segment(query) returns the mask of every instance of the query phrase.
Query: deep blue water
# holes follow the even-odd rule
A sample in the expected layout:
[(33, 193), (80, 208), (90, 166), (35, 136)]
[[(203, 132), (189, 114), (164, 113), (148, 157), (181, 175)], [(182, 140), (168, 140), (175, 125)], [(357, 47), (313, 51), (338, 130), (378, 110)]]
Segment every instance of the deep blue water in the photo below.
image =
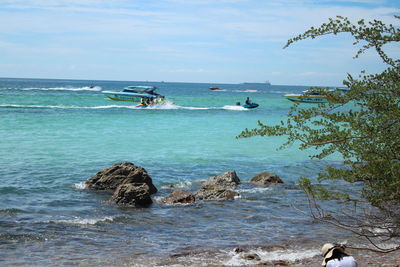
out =
[[(292, 259), (315, 255), (323, 241), (346, 241), (346, 235), (315, 222), (294, 209), (293, 205), (306, 210), (307, 202), (303, 192), (295, 185), (300, 176), (315, 177), (318, 171), (328, 164), (338, 164), (338, 158), (327, 161), (314, 161), (309, 159), (309, 152), (298, 150), (295, 146), (277, 151), (278, 147), (285, 141), (285, 137), (238, 139), (234, 138), (244, 129), (256, 127), (258, 119), (272, 125), (285, 118), (291, 104), (281, 94), (304, 91), (307, 87), (258, 84), (224, 84), (59, 80), (1, 78), (0, 86), (0, 265), (25, 266), (56, 266), (70, 264), (89, 266), (149, 266), (178, 264), (170, 255), (191, 252), (184, 260), (188, 263), (240, 265), (244, 263), (230, 254), (234, 247), (285, 246), (280, 254), (268, 257)], [(122, 161), (129, 161), (146, 169), (159, 191), (154, 197), (154, 204), (149, 208), (121, 208), (108, 202), (110, 195), (106, 193), (96, 193), (82, 188), (82, 183), (101, 169)], [(168, 206), (157, 203), (157, 199), (171, 193), (164, 186), (171, 184), (190, 192), (198, 190), (200, 181), (230, 170), (235, 170), (243, 183), (239, 188), (240, 198), (234, 201), (202, 202), (189, 206)], [(133, 104), (109, 100), (102, 95), (101, 90), (119, 90), (127, 85), (157, 85), (158, 92), (166, 96), (170, 104), (162, 108), (150, 109), (136, 109)], [(255, 188), (245, 183), (262, 170), (276, 173), (285, 181), (284, 185), (271, 188)], [(247, 110), (235, 106), (236, 101), (244, 102), (247, 96), (260, 105), (257, 109)], [(217, 86), (224, 90), (217, 92), (208, 90), (209, 86)]]

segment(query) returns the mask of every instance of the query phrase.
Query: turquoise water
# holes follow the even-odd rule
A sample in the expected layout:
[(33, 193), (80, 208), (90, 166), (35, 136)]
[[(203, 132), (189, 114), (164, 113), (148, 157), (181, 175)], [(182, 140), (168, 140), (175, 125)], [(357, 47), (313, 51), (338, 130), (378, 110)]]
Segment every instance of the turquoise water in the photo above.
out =
[[(258, 120), (274, 125), (284, 118), (292, 104), (281, 96), (285, 93), (301, 92), (307, 87), (254, 84), (208, 84), (186, 83), (14, 79), (2, 78), (0, 82), (0, 264), (31, 266), (33, 261), (39, 266), (54, 266), (68, 264), (107, 266), (129, 265), (148, 266), (176, 264), (176, 258), (171, 258), (172, 254), (192, 253), (184, 260), (215, 264), (240, 265), (240, 261), (229, 253), (235, 247), (285, 246), (279, 257), (298, 258), (315, 255), (321, 242), (347, 238), (342, 233), (328, 229), (293, 209), (292, 204), (306, 209), (306, 199), (295, 183), (300, 176), (314, 176), (324, 165), (338, 162), (313, 161), (308, 158), (309, 152), (300, 151), (294, 146), (284, 150), (275, 150), (285, 141), (283, 137), (239, 139), (234, 138), (244, 129), (256, 127)], [(146, 169), (159, 191), (154, 197), (155, 203), (148, 209), (120, 208), (108, 202), (110, 194), (90, 192), (82, 187), (82, 182), (103, 168), (122, 161), (129, 161)], [(164, 186), (171, 184), (190, 192), (197, 190), (201, 180), (234, 169), (243, 183), (238, 190), (241, 197), (234, 201), (200, 203), (190, 206), (167, 206), (156, 203), (157, 199), (171, 193)], [(118, 90), (127, 85), (155, 85), (170, 103), (162, 108), (138, 109), (131, 103), (108, 100), (102, 95), (101, 90)], [(263, 170), (279, 174), (286, 184), (277, 187), (264, 189), (252, 187), (244, 183)], [(244, 102), (247, 96), (260, 105), (258, 109), (248, 110), (235, 106), (236, 101)], [(219, 86), (223, 91), (210, 91), (209, 86)]]

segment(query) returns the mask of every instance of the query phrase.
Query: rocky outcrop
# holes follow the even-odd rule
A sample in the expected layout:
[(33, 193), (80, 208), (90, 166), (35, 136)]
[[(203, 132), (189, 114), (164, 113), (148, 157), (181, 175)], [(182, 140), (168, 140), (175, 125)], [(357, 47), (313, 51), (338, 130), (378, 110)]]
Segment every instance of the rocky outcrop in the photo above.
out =
[(160, 202), (167, 204), (193, 204), (195, 201), (195, 196), (192, 194), (185, 192), (181, 190), (174, 190), (171, 194), (164, 198), (160, 199)]
[(272, 173), (266, 172), (261, 172), (253, 177), (249, 182), (254, 185), (259, 186), (265, 187), (270, 185), (272, 184), (283, 183), (283, 182), (278, 175)]
[(150, 189), (148, 185), (144, 183), (128, 183), (119, 185), (114, 193), (112, 198), (112, 202), (122, 205), (130, 205), (135, 206), (146, 207), (152, 204), (152, 200), (150, 196)]
[(195, 195), (196, 199), (203, 200), (234, 200), (236, 196), (240, 195), (236, 192), (232, 190), (226, 188), (220, 185), (206, 185), (196, 192)]
[(112, 202), (122, 205), (140, 206), (145, 207), (153, 203), (150, 195), (157, 192), (157, 188), (153, 185), (152, 180), (145, 169), (128, 162), (122, 162), (113, 165), (100, 171), (94, 176), (85, 181), (86, 186), (90, 189), (97, 190), (101, 190), (114, 191), (111, 201)]
[(228, 188), (232, 189), (236, 188), (239, 183), (240, 185), (240, 180), (235, 171), (229, 171), (222, 174), (216, 176), (210, 177), (204, 182), (203, 181), (203, 186), (216, 186), (216, 185), (224, 187), (224, 188)]
[(236, 188), (239, 183), (240, 185), (240, 180), (235, 171), (229, 171), (222, 174), (216, 176), (210, 177), (204, 182), (201, 188), (195, 194), (196, 199), (203, 200), (234, 200), (236, 196), (239, 196), (239, 194), (231, 189)]
[(157, 188), (153, 185), (152, 180), (145, 169), (141, 167), (135, 165), (129, 162), (123, 162), (121, 163), (115, 164), (110, 167), (104, 169), (99, 172), (94, 176), (88, 179), (85, 183), (88, 188), (96, 190), (115, 190), (119, 185), (126, 184), (146, 184), (149, 188), (150, 195), (157, 192)]

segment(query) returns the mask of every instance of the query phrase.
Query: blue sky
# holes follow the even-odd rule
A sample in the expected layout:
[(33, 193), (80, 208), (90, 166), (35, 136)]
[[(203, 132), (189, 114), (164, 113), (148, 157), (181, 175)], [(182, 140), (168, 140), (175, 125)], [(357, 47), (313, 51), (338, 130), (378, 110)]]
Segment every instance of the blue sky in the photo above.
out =
[[(312, 0), (111, 0), (0, 0), (0, 77), (55, 78), (143, 81), (162, 81), (222, 83), (261, 82), (268, 80), (273, 84), (292, 85), (315, 85), (340, 86), (347, 73), (355, 74), (362, 70), (377, 72), (384, 67), (374, 53), (370, 52), (358, 59), (352, 59), (357, 50), (352, 44), (352, 40), (348, 35), (332, 36), (299, 42), (286, 49), (282, 49), (288, 39), (303, 32), (312, 26), (317, 26), (337, 15), (345, 16), (354, 21), (363, 18), (367, 20), (377, 19), (396, 25), (400, 23), (393, 15), (400, 15), (400, 0), (356, 0), (336, 1)], [(392, 56), (400, 56), (400, 47), (390, 46), (388, 50)]]

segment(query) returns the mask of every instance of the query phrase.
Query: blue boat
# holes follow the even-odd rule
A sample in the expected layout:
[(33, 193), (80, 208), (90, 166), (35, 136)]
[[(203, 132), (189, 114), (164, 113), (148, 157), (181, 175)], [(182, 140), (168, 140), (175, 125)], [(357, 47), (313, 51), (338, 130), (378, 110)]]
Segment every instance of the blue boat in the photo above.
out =
[(120, 91), (102, 91), (103, 94), (110, 99), (118, 101), (127, 101), (138, 102), (142, 100), (143, 99), (147, 99), (164, 98), (164, 97), (154, 91), (158, 88), (154, 86), (129, 86), (127, 87), (126, 87)]
[(240, 104), (242, 103), (238, 102), (235, 104), (238, 106), (244, 107), (242, 108), (250, 109), (257, 108), (259, 105), (257, 103), (253, 103), (249, 101), (246, 101), (246, 103), (242, 105)]
[(259, 105), (257, 103), (251, 103), (249, 104), (245, 104), (241, 106), (244, 108), (250, 109), (257, 108)]

